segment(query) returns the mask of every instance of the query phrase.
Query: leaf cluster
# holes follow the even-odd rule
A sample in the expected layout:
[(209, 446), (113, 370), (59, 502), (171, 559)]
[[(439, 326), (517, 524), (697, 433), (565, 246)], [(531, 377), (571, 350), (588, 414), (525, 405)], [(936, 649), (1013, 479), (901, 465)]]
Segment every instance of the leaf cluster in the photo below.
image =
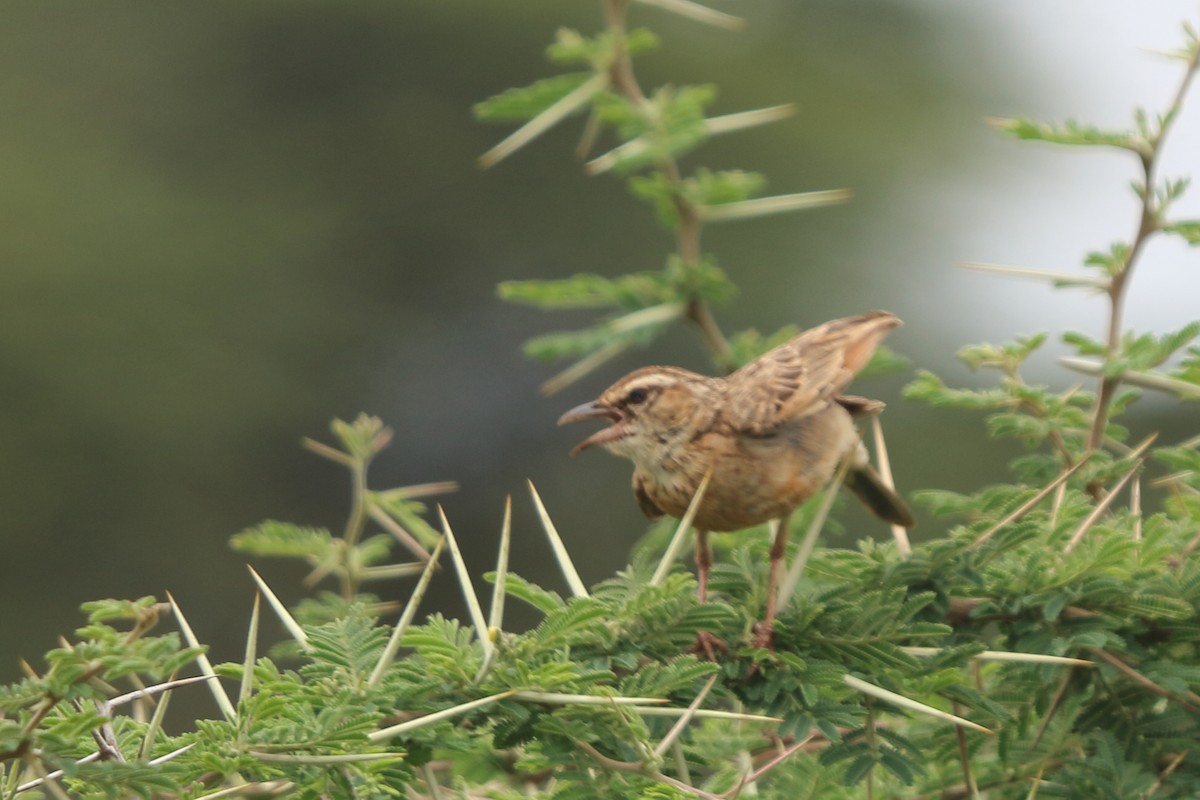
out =
[[(720, 331), (707, 308), (730, 298), (735, 290), (712, 255), (701, 251), (700, 236), (704, 223), (815, 207), (846, 200), (844, 191), (761, 197), (766, 178), (745, 170), (698, 167), (688, 174), (680, 162), (713, 136), (771, 122), (793, 113), (789, 105), (714, 117), (708, 111), (717, 94), (713, 85), (665, 85), (644, 91), (634, 73), (634, 56), (658, 45), (657, 37), (645, 30), (626, 27), (626, 3), (604, 0), (609, 25), (603, 32), (590, 36), (575, 30), (560, 29), (546, 54), (552, 63), (588, 68), (542, 78), (525, 87), (508, 89), (474, 107), (478, 118), (494, 122), (525, 123), (480, 159), (484, 167), (493, 165), (568, 118), (586, 112), (588, 119), (578, 153), (585, 155), (607, 135), (613, 139), (609, 151), (586, 162), (589, 174), (610, 172), (626, 177), (632, 194), (652, 206), (659, 220), (676, 235), (676, 250), (664, 258), (659, 268), (615, 277), (580, 275), (556, 280), (504, 282), (499, 287), (500, 298), (548, 309), (595, 307), (607, 312), (598, 322), (581, 330), (547, 333), (526, 342), (525, 354), (540, 360), (575, 359), (575, 363), (543, 386), (545, 392), (557, 391), (628, 348), (647, 345), (670, 324), (685, 318), (699, 326), (718, 368), (731, 371), (741, 363), (740, 354)], [(684, 14), (724, 24), (733, 19), (691, 3), (670, 7)]]
[[(477, 630), (436, 614), (402, 634), (403, 655), (374, 680), (390, 631), (369, 603), (338, 604), (328, 623), (302, 625), (303, 645), (289, 665), (248, 652), (245, 664), (218, 664), (215, 674), (244, 686), (232, 717), (198, 721), (195, 732), (174, 738), (93, 704), (113, 696), (95, 683), (142, 675), (161, 680), (198, 656), (174, 635), (145, 637), (153, 601), (95, 603), (77, 644), (52, 652), (48, 675), (4, 689), (8, 757), (36, 750), (47, 768), (73, 764), (60, 781), (83, 794), (122, 785), (143, 796), (192, 796), (230, 781), (294, 788), (299, 797), (327, 793), (385, 797), (436, 779), (516, 788), (636, 796), (686, 781), (716, 795), (732, 790), (746, 774), (730, 768), (747, 754), (754, 762), (793, 742), (812, 746), (756, 778), (760, 794), (783, 797), (801, 780), (845, 788), (867, 781), (903, 794), (954, 790), (962, 774), (945, 766), (959, 748), (957, 728), (858, 689), (847, 677), (986, 726), (997, 735), (965, 734), (976, 781), (992, 783), (1001, 798), (1015, 774), (1068, 786), (1083, 764), (1123, 786), (1140, 784), (1149, 765), (1172, 757), (1197, 736), (1200, 680), (1200, 566), (1171, 558), (1200, 526), (1200, 516), (1152, 515), (1136, 541), (1131, 514), (1112, 519), (1066, 556), (1057, 549), (1090, 506), (1086, 493), (1073, 489), (1058, 509), (1039, 508), (977, 547), (978, 531), (1006, 517), (1028, 492), (1018, 486), (940, 505), (943, 512), (968, 517), (947, 536), (918, 546), (907, 560), (892, 547), (864, 541), (857, 550), (817, 549), (798, 597), (779, 617), (773, 651), (753, 646), (753, 622), (761, 613), (766, 537), (732, 536), (713, 583), (716, 601), (700, 606), (690, 572), (677, 568), (656, 584), (642, 562), (568, 601), (510, 573), (510, 593), (542, 612), (542, 620), (526, 632), (494, 631), (490, 657)], [(700, 696), (703, 708), (734, 707), (763, 717), (695, 720), (683, 732), (675, 761), (659, 748), (683, 708)], [(118, 752), (146, 754), (114, 764), (73, 765), (107, 727)], [(699, 659), (690, 647), (701, 629), (720, 637), (728, 646), (716, 664)], [(996, 651), (1082, 658), (1078, 666), (988, 659)], [(1184, 761), (1171, 777), (1178, 787), (1200, 786), (1200, 773)], [(1165, 454), (1175, 466), (1197, 466), (1195, 449)], [(192, 746), (156, 771), (146, 759)], [(133, 621), (137, 637), (107, 625), (116, 618)], [(658, 702), (680, 710), (671, 718), (652, 715)], [(77, 664), (103, 665), (85, 675)]]

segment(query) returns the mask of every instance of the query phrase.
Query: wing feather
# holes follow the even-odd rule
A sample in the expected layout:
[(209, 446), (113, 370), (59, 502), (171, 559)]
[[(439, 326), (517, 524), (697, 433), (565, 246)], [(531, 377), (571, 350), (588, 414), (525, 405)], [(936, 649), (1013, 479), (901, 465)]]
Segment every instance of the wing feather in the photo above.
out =
[(886, 311), (874, 311), (852, 317), (830, 321), (802, 333), (733, 373), (726, 381), (730, 409), (727, 418), (734, 427), (751, 434), (764, 434), (780, 424), (821, 410), (836, 398), (868, 361), (883, 338), (902, 322)]

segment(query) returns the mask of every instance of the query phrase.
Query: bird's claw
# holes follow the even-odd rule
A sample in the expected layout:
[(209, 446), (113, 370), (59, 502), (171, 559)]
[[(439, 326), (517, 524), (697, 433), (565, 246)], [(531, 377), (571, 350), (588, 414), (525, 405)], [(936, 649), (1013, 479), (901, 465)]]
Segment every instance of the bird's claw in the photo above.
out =
[(774, 653), (773, 637), (774, 631), (772, 622), (763, 621), (756, 624), (753, 629), (754, 633), (754, 637), (751, 642), (751, 646), (758, 649), (764, 649)]
[(702, 630), (697, 633), (696, 641), (689, 650), (697, 655), (703, 654), (709, 661), (716, 662), (716, 650), (720, 650), (724, 655), (728, 655), (729, 651), (728, 647), (725, 642), (707, 631)]

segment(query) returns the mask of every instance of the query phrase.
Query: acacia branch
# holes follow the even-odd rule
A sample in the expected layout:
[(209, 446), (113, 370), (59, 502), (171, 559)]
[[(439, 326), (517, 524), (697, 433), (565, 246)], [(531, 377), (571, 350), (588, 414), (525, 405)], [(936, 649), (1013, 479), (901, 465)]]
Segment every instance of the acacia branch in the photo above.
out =
[(1200, 696), (1190, 691), (1180, 694), (1172, 691), (1160, 685), (1138, 671), (1115, 655), (1102, 648), (1089, 648), (1090, 652), (1113, 667), (1139, 686), (1155, 694), (1178, 704), (1191, 713), (1195, 714), (1200, 713)]
[[(1200, 45), (1192, 48), (1183, 78), (1166, 113), (1162, 116), (1159, 128), (1148, 144), (1148, 149), (1140, 155), (1144, 179), (1141, 189), (1142, 202), (1137, 231), (1120, 268), (1111, 278), (1107, 289), (1110, 305), (1106, 346), (1108, 360), (1114, 358), (1119, 351), (1126, 289), (1135, 264), (1147, 240), (1161, 229), (1161, 207), (1156, 199), (1153, 186), (1163, 142), (1172, 124), (1177, 117), (1200, 62)], [(1088, 450), (1097, 450), (1102, 444), (1112, 401), (1121, 383), (1121, 375), (1105, 375), (1100, 382), (1088, 443)]]
[[(701, 260), (701, 235), (703, 225), (699, 209), (685, 195), (683, 178), (677, 161), (668, 155), (664, 155), (655, 166), (671, 187), (673, 205), (678, 219), (676, 233), (676, 251), (683, 264), (689, 268), (695, 268)], [(610, 84), (628, 100), (648, 114), (652, 113), (647, 98), (636, 77), (626, 42), (626, 12), (629, 0), (604, 0), (605, 18), (614, 41), (614, 54), (609, 69)], [(686, 315), (698, 328), (713, 358), (721, 369), (732, 372), (737, 367), (730, 344), (711, 313), (707, 303), (700, 297), (693, 295), (688, 297)]]

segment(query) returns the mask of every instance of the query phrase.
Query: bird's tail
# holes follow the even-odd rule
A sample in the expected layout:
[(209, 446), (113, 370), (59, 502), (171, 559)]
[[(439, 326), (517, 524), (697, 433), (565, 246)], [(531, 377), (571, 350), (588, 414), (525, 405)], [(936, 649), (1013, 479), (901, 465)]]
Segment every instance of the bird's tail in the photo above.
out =
[(883, 520), (909, 529), (916, 524), (909, 508), (894, 490), (885, 485), (880, 475), (869, 464), (849, 469), (844, 484), (870, 511)]

